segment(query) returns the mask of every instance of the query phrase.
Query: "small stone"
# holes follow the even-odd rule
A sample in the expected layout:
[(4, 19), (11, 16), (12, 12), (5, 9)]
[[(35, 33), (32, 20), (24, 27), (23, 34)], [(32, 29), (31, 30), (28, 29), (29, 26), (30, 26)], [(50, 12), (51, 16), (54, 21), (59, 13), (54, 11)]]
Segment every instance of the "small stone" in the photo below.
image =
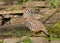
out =
[(2, 42), (5, 43), (15, 43), (19, 42), (19, 38), (9, 38), (7, 39), (6, 39)]

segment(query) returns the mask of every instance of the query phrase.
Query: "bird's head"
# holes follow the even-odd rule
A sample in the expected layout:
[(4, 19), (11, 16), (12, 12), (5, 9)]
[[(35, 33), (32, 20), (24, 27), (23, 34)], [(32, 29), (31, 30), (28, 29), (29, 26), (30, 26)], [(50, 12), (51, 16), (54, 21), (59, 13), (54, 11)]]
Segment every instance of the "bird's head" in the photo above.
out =
[(29, 8), (25, 8), (24, 6), (24, 12), (23, 17), (26, 18), (27, 18), (32, 15), (32, 13), (30, 9)]

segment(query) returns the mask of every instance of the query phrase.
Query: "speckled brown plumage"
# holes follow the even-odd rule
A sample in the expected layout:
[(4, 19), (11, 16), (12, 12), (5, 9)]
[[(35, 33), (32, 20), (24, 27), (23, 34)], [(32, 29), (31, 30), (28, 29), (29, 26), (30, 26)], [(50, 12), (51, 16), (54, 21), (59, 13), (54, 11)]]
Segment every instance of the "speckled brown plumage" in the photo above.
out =
[[(32, 34), (32, 36), (35, 36), (36, 33), (40, 31), (47, 35), (48, 35), (48, 32), (47, 32), (45, 27), (42, 23), (42, 22), (34, 18), (32, 14), (27, 11), (24, 15), (23, 13), (23, 18), (27, 19), (25, 20), (26, 22), (26, 26), (31, 30)], [(29, 16), (29, 14), (30, 14), (30, 15)]]

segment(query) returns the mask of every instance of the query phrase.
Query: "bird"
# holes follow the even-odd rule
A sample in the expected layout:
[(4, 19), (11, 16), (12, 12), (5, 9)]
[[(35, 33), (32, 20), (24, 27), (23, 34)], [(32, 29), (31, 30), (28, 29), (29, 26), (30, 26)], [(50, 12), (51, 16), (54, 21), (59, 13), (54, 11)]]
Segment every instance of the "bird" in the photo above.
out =
[(23, 17), (25, 20), (26, 26), (29, 28), (32, 33), (31, 36), (33, 37), (37, 34), (35, 33), (42, 32), (45, 34), (49, 37), (50, 36), (42, 22), (38, 20), (33, 17), (32, 12), (29, 8), (25, 8), (25, 14), (24, 12)]

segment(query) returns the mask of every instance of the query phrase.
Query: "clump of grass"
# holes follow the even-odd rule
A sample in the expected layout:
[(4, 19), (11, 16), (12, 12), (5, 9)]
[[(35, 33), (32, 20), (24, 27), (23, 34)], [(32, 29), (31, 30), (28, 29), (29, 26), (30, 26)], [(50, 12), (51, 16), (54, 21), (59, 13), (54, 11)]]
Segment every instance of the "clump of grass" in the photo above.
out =
[(23, 0), (25, 1), (21, 0), (18, 0), (18, 4), (23, 4), (21, 3), (26, 2), (31, 1), (29, 0)]
[(50, 8), (56, 8), (58, 5), (59, 0), (46, 0), (51, 4)]
[(32, 42), (28, 36), (23, 36), (25, 37), (21, 37), (20, 41), (16, 43), (32, 43)]
[(32, 43), (29, 37), (27, 37), (22, 41), (25, 43)]
[(22, 4), (23, 0), (18, 0), (18, 4)]
[(56, 38), (60, 38), (60, 21), (56, 23), (56, 25), (55, 23), (53, 27), (47, 27), (48, 32), (50, 33), (52, 37)]
[(1, 40), (0, 43), (3, 43)]

